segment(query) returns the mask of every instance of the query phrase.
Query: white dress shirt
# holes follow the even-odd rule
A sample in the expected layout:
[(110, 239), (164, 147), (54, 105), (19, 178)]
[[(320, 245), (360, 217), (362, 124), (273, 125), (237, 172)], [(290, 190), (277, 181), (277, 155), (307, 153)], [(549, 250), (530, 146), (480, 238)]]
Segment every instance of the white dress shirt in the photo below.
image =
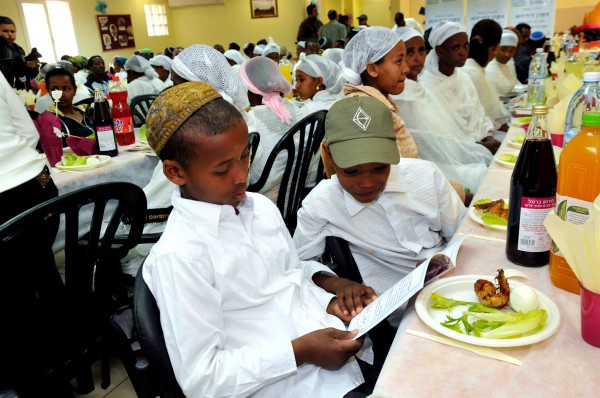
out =
[(494, 58), (486, 67), (485, 70), (486, 76), (491, 85), (496, 89), (497, 93), (501, 96), (508, 96), (519, 82), (517, 78), (515, 66), (513, 57), (506, 64), (502, 64)]
[(486, 116), (494, 123), (494, 129), (498, 130), (503, 124), (507, 124), (510, 120), (510, 113), (504, 107), (499, 99), (499, 95), (494, 88), (488, 81), (486, 75), (485, 68), (481, 67), (474, 59), (469, 58), (461, 69), (469, 76), (477, 92), (480, 101), (483, 106)]
[(476, 141), (480, 141), (484, 138), (491, 136), (494, 130), (493, 122), (487, 117), (476, 90), (468, 75), (458, 68), (456, 68), (451, 76), (447, 76), (441, 73), (437, 67), (430, 69), (426, 68), (419, 77), (419, 81), (429, 90), (440, 99), (441, 102), (448, 107), (448, 111), (452, 115), (456, 122), (466, 134)]
[(35, 149), (39, 136), (35, 126), (23, 103), (13, 90), (4, 76), (0, 72), (0, 192), (4, 192), (34, 178), (41, 172), (45, 164), (44, 158)]
[(453, 235), (465, 213), (465, 209), (459, 197), (442, 173), (432, 162), (416, 159), (402, 158), (398, 165), (392, 165), (386, 188), (376, 201), (366, 204), (358, 202), (342, 188), (335, 174), (330, 180), (323, 180), (308, 194), (298, 212), (298, 222), (293, 239), (301, 260), (316, 259), (324, 253), (326, 236), (340, 237), (347, 241), (365, 284), (374, 288), (379, 295), (415, 268), (420, 261), (442, 250)]
[(181, 198), (179, 192), (174, 192), (172, 200), (174, 207), (160, 241), (154, 246), (144, 265), (143, 277), (156, 299), (169, 355), (176, 377), (186, 397), (226, 397), (234, 396), (273, 397), (285, 396), (304, 397), (340, 397), (363, 382), (361, 371), (353, 357), (337, 371), (329, 371), (310, 364), (296, 367), (291, 341), (314, 330), (330, 327), (345, 329), (340, 319), (326, 313), (325, 309), (333, 296), (315, 285), (310, 278), (317, 271), (328, 272), (328, 268), (316, 262), (300, 262), (278, 209), (264, 196), (250, 193), (238, 208), (239, 216), (233, 207), (210, 204)]

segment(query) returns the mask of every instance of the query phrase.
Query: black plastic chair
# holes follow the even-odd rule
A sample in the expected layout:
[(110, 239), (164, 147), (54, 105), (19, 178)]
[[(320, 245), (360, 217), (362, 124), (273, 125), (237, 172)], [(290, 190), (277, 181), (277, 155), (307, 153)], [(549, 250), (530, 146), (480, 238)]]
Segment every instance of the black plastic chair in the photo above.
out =
[[(322, 110), (309, 115), (291, 127), (275, 146), (268, 157), (263, 171), (259, 179), (248, 187), (248, 191), (257, 192), (265, 185), (276, 157), (283, 151), (287, 151), (286, 167), (281, 182), (276, 203), (281, 213), (287, 228), (293, 235), (297, 222), (297, 210), (301, 207), (301, 202), (308, 192), (305, 188), (307, 184), (307, 177), (311, 163), (316, 156), (320, 156), (319, 148), (324, 137), (324, 122), (327, 111)], [(322, 179), (323, 173), (317, 174), (316, 184)], [(296, 149), (295, 136), (298, 135), (298, 146)]]
[(257, 151), (260, 141), (260, 134), (257, 132), (251, 132), (250, 134), (249, 132), (249, 137), (250, 157), (249, 166), (251, 166)]
[[(12, 372), (0, 374), (0, 391), (7, 387), (15, 389), (25, 396), (73, 396), (69, 380), (76, 377), (79, 392), (85, 394), (95, 389), (90, 365), (102, 357), (103, 388), (107, 388), (110, 383), (108, 358), (111, 352), (117, 352), (123, 361), (133, 385), (138, 386), (134, 355), (125, 334), (112, 319), (112, 315), (130, 302), (122, 276), (119, 260), (139, 241), (145, 217), (146, 199), (142, 189), (130, 183), (105, 183), (85, 188), (47, 201), (0, 225), (0, 251), (4, 260), (0, 272), (0, 304), (4, 325), (0, 330), (0, 368)], [(59, 273), (49, 246), (43, 246), (40, 241), (48, 227), (61, 217), (65, 220), (64, 279)], [(114, 243), (113, 238), (124, 216), (131, 220), (131, 229), (121, 244)], [(80, 229), (80, 209), (93, 205), (93, 214), (87, 228)]]
[(157, 396), (164, 398), (174, 398), (185, 397), (175, 377), (168, 354), (160, 321), (160, 313), (154, 297), (142, 277), (143, 265), (138, 271), (134, 288), (134, 322), (142, 352), (145, 358), (138, 360), (136, 367), (139, 373), (141, 398), (151, 398)]
[(157, 96), (156, 94), (149, 94), (147, 95), (142, 95), (136, 96), (132, 98), (129, 104), (132, 114), (132, 118), (134, 127), (141, 127), (146, 121), (146, 116), (148, 112), (150, 106)]

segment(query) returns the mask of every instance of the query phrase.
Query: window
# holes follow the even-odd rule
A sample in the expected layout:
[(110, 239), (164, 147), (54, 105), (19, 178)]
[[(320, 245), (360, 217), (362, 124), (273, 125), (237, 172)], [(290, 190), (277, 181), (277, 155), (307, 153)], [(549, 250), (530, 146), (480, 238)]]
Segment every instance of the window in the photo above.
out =
[(163, 36), (169, 34), (168, 30), (168, 26), (166, 13), (166, 9), (165, 5), (150, 5), (146, 4), (144, 6), (146, 17), (147, 28), (149, 36)]
[(53, 1), (30, 0), (20, 2), (22, 15), (21, 15), (24, 25), (25, 37), (30, 48), (35, 47), (42, 55), (43, 62), (54, 62), (59, 59), (63, 55), (69, 55), (74, 56), (79, 54), (72, 21), (69, 5), (68, 1)]

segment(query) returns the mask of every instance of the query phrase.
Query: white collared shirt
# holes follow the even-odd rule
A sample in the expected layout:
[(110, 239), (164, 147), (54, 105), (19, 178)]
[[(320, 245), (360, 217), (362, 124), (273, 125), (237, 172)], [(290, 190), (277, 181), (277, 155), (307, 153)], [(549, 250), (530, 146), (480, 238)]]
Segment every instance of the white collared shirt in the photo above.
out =
[(310, 364), (296, 367), (291, 341), (309, 332), (327, 327), (345, 328), (339, 319), (326, 313), (325, 309), (333, 296), (315, 285), (311, 278), (316, 271), (328, 271), (327, 267), (312, 261), (301, 263), (279, 212), (272, 202), (261, 195), (250, 193), (238, 208), (239, 216), (231, 206), (215, 205), (181, 198), (179, 192), (174, 192), (172, 200), (174, 208), (161, 239), (153, 248), (144, 265), (143, 276), (157, 301), (167, 348), (176, 377), (186, 396), (197, 397), (252, 396), (256, 397), (303, 396), (341, 397), (364, 381), (356, 361), (352, 358), (339, 371), (329, 371)]
[(335, 175), (329, 180), (322, 180), (304, 200), (298, 214), (298, 224), (293, 238), (300, 258), (304, 260), (315, 259), (324, 253), (326, 236), (340, 237), (347, 241), (365, 284), (372, 287), (379, 295), (416, 267), (417, 263), (444, 248), (446, 241), (452, 237), (465, 213), (465, 208), (457, 194), (439, 169), (432, 162), (416, 159), (402, 158), (398, 165), (392, 165), (386, 188), (376, 201), (368, 204), (360, 203), (344, 190)]

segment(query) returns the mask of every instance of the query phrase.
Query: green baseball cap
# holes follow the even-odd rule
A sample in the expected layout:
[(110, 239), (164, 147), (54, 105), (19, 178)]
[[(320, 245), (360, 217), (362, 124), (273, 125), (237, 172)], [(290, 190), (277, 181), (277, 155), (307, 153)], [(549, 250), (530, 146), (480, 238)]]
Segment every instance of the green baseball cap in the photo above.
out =
[(327, 113), (325, 121), (325, 138), (336, 165), (342, 168), (346, 168), (368, 163), (376, 163), (397, 164), (400, 160), (400, 155), (397, 146), (391, 110), (378, 100), (367, 96), (350, 96), (336, 102)]

